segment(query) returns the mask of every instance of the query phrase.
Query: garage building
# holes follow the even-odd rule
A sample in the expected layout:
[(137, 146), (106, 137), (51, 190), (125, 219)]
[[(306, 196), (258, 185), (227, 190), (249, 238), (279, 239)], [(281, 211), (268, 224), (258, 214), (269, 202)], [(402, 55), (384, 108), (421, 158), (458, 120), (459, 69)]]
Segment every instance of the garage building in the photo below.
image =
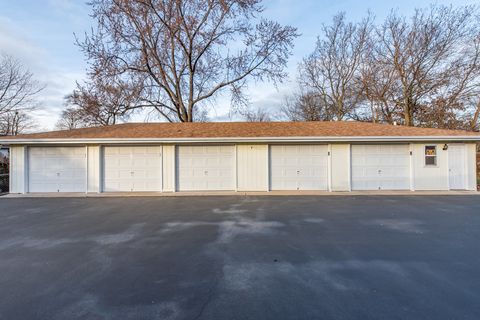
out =
[(11, 166), (10, 189), (12, 193), (80, 192), (85, 193), (114, 192), (274, 191), (281, 190), (351, 191), (358, 190), (476, 190), (476, 144), (480, 139), (480, 135), (474, 132), (421, 128), (346, 121), (342, 122), (263, 122), (255, 123), (241, 122), (219, 123), (132, 123), (101, 127), (49, 132), (0, 138), (0, 144), (9, 146)]

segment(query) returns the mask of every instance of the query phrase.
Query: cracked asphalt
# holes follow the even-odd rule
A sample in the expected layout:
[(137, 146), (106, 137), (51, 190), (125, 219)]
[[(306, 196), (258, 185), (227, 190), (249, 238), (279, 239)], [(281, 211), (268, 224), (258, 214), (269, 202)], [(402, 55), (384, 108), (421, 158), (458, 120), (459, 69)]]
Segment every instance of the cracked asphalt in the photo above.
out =
[(49, 319), (316, 319), (478, 319), (480, 312), (480, 196), (349, 196), (216, 197), (36, 198), (0, 199), (0, 320)]

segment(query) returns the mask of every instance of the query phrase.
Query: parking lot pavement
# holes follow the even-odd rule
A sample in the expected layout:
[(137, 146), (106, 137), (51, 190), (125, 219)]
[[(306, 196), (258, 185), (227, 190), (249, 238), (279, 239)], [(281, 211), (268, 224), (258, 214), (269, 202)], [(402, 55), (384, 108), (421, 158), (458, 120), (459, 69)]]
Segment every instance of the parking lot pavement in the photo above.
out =
[(480, 306), (480, 196), (341, 196), (228, 197), (42, 198), (0, 198), (0, 319), (267, 319), (478, 319)]

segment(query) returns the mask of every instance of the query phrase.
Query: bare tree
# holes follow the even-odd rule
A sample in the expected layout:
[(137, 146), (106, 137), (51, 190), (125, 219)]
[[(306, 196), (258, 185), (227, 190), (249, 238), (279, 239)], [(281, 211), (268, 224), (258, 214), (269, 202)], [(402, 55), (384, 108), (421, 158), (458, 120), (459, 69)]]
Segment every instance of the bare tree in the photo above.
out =
[(467, 117), (467, 121), (468, 125), (467, 129), (468, 129), (472, 131), (480, 131), (480, 97), (473, 105), (473, 110), (470, 114), (472, 115)]
[(332, 120), (328, 106), (325, 105), (325, 101), (322, 97), (315, 93), (311, 92), (306, 93), (298, 92), (286, 97), (284, 104), (281, 109), (281, 114), (289, 120), (292, 121), (327, 121)]
[(11, 110), (0, 115), (0, 135), (13, 135), (13, 136), (24, 133), (35, 128), (36, 126), (34, 122), (28, 112), (21, 110)]
[(391, 13), (382, 26), (377, 29), (378, 45), (374, 53), (373, 63), (386, 68), (385, 72), (392, 75), (393, 80), (385, 94), (388, 104), (389, 114), (398, 114), (402, 123), (408, 126), (423, 125), (422, 114), (432, 116), (437, 110), (440, 116), (446, 115), (462, 105), (459, 101), (465, 94), (469, 85), (474, 78), (478, 63), (477, 58), (478, 52), (471, 56), (472, 52), (469, 48), (478, 36), (479, 28), (475, 7), (468, 6), (455, 9), (451, 7), (433, 6), (427, 9), (416, 10), (414, 16), (409, 20), (395, 12)]
[(65, 97), (65, 104), (67, 108), (62, 114), (59, 124), (62, 127), (70, 128), (78, 126), (103, 126), (116, 124), (120, 120), (126, 120), (135, 109), (145, 106), (140, 103), (140, 93), (143, 89), (142, 84), (138, 81), (125, 81), (116, 77), (105, 78), (98, 76), (94, 76), (85, 84), (81, 84), (77, 83), (77, 88), (69, 95)]
[(68, 107), (62, 111), (60, 118), (57, 122), (56, 124), (56, 128), (60, 130), (68, 130), (80, 128), (87, 126), (87, 125), (84, 121), (80, 111), (79, 109), (71, 107)]
[(257, 109), (250, 108), (246, 108), (240, 111), (239, 110), (240, 115), (248, 122), (267, 122), (272, 121), (272, 116), (270, 111), (264, 108), (255, 108)]
[(334, 16), (333, 25), (324, 25), (322, 29), (323, 34), (318, 39), (314, 52), (302, 61), (299, 67), (299, 84), (310, 93), (307, 97), (323, 100), (322, 105), (326, 106), (325, 120), (341, 120), (347, 117), (358, 105), (361, 101), (360, 90), (357, 75), (371, 30), (372, 17), (368, 16), (365, 20), (357, 24), (347, 22), (344, 12)]
[(8, 114), (17, 110), (31, 110), (35, 105), (35, 96), (43, 89), (38, 82), (33, 79), (33, 74), (26, 69), (19, 61), (8, 55), (0, 55), (0, 115)]
[(333, 25), (324, 27), (314, 52), (301, 63), (299, 69), (300, 92), (309, 92), (309, 104), (302, 103), (308, 96), (296, 96), (286, 110), (290, 112), (290, 118), (311, 119), (315, 117), (301, 115), (317, 113), (311, 111), (326, 111), (318, 114), (320, 120), (338, 120), (349, 118), (363, 121), (397, 123), (402, 125), (479, 130), (480, 104), (480, 25), (478, 7), (472, 6), (458, 7), (432, 6), (425, 9), (417, 9), (410, 19), (394, 11), (378, 26), (369, 15), (359, 24), (346, 23), (344, 13), (335, 17)]
[(96, 76), (142, 79), (141, 106), (154, 108), (160, 115), (169, 121), (189, 122), (196, 120), (196, 111), (203, 108), (219, 94), (229, 88), (234, 102), (245, 97), (242, 90), (247, 84), (249, 79), (264, 80), (276, 82), (281, 81), (286, 75), (284, 70), (293, 45), (293, 40), (297, 36), (296, 29), (258, 17), (263, 10), (260, 4), (261, 0), (166, 0), (162, 1), (144, 0), (92, 0), (90, 4), (97, 24), (96, 30), (86, 35), (85, 40), (77, 42), (90, 61), (91, 73)]

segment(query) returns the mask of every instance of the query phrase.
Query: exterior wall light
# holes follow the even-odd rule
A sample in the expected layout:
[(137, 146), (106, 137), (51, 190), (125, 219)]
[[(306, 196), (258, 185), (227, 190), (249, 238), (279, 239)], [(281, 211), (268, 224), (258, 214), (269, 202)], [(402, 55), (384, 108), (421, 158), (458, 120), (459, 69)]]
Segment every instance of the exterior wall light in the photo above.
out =
[(445, 151), (449, 150), (448, 149), (448, 144), (444, 144), (443, 149)]

